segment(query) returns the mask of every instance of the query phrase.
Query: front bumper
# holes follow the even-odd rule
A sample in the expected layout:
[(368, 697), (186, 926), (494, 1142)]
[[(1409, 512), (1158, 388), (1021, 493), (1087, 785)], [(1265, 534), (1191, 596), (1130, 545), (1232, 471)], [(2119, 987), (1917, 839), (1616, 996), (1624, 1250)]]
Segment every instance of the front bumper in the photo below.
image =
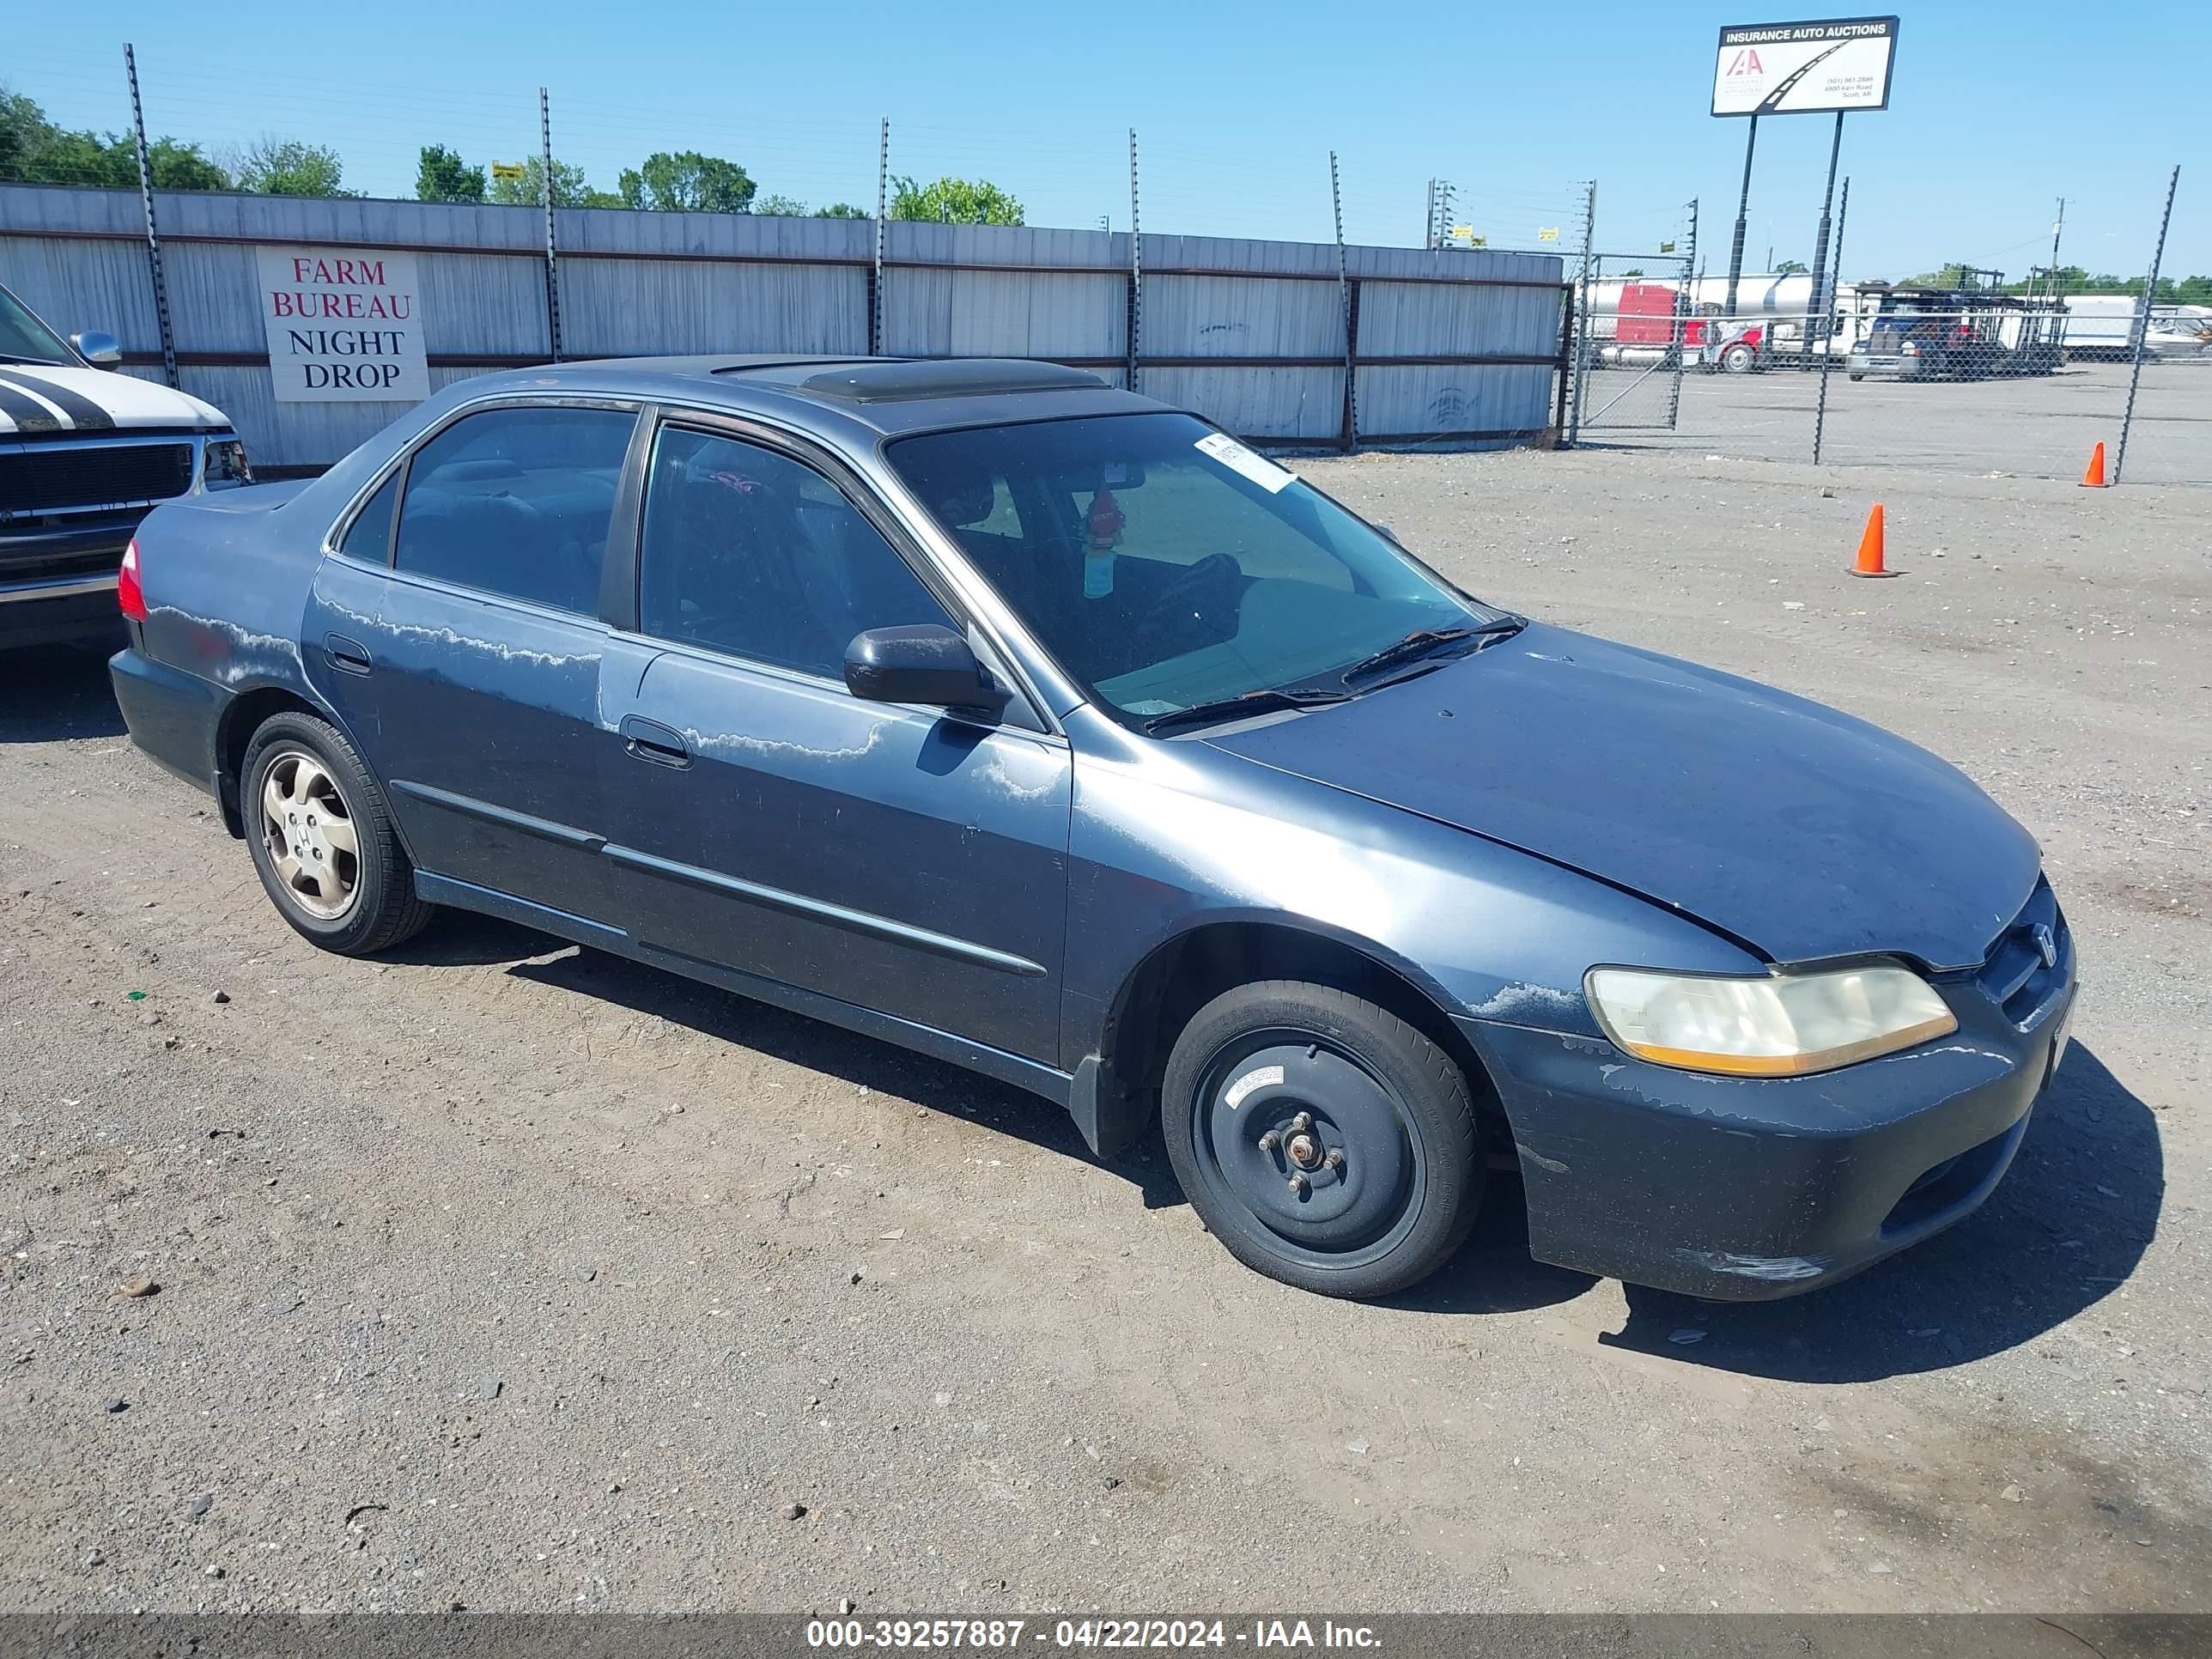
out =
[(103, 515), (96, 523), (0, 528), (0, 649), (62, 641), (122, 635), (116, 597), (117, 573), (125, 549), (143, 512), (122, 516)]
[(1531, 1252), (1539, 1261), (1715, 1300), (1750, 1301), (1790, 1296), (1838, 1281), (1960, 1220), (1984, 1201), (2007, 1170), (2055, 1066), (2077, 991), (2069, 939), (2023, 1024), (1972, 977), (1938, 982), (1960, 1023), (1956, 1033), (1897, 1054), (1800, 1079), (1735, 1079), (1689, 1073), (1639, 1061), (1604, 1041), (1462, 1018), (1458, 1023), (1490, 1069), (1513, 1133), (1525, 1186)]

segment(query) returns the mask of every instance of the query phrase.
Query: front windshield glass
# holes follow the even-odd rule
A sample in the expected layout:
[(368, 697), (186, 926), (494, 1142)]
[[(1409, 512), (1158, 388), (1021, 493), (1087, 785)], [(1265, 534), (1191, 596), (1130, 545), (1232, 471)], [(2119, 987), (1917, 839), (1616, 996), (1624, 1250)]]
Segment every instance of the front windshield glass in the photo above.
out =
[(0, 358), (73, 366), (76, 361), (73, 353), (58, 336), (3, 288), (0, 289)]
[(1164, 412), (957, 430), (902, 439), (887, 447), (891, 465), (1067, 672), (1101, 700), (1136, 721), (1261, 690), (1321, 683), (1413, 633), (1477, 626), (1498, 616), (1454, 592), (1368, 526), (1282, 469), (1189, 415)]

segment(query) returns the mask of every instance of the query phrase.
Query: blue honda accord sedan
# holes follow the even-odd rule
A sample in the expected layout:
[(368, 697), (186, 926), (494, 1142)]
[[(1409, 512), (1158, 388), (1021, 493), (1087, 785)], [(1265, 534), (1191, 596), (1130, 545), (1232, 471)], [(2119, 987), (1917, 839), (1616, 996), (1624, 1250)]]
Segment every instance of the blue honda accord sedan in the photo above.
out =
[(1208, 1229), (1250, 1267), (1313, 1291), (1370, 1297), (1413, 1284), (1451, 1257), (1499, 1176), (1517, 1170), (1532, 1252), (1544, 1261), (1716, 1298), (1765, 1298), (1826, 1285), (1963, 1218), (2002, 1178), (2062, 1054), (2075, 987), (2074, 945), (2030, 836), (1951, 766), (1857, 720), (1742, 680), (1510, 614), (1467, 594), (1375, 526), (1200, 418), (1047, 363), (724, 357), (571, 364), (466, 380), (309, 483), (263, 485), (160, 506), (138, 531), (118, 590), (132, 638), (112, 677), (137, 744), (215, 794), (283, 919), (324, 949), (364, 956), (405, 939), (441, 904), (498, 915), (957, 1062), (1062, 1104), (1101, 1158), (1159, 1127), (1182, 1187)]

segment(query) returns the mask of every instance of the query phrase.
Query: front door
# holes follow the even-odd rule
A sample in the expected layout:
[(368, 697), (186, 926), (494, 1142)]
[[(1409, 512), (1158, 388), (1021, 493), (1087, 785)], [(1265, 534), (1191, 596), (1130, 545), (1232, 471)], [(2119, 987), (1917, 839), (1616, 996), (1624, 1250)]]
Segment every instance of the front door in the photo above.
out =
[(1045, 1063), (1056, 1064), (1072, 774), (1068, 747), (1055, 735), (854, 698), (842, 683), (844, 647), (862, 629), (920, 623), (960, 625), (885, 537), (828, 476), (782, 448), (713, 430), (669, 424), (654, 440), (638, 554), (640, 635), (657, 648), (633, 694), (608, 706), (624, 742), (607, 763), (608, 854), (617, 884), (619, 924), (649, 947), (794, 986)]

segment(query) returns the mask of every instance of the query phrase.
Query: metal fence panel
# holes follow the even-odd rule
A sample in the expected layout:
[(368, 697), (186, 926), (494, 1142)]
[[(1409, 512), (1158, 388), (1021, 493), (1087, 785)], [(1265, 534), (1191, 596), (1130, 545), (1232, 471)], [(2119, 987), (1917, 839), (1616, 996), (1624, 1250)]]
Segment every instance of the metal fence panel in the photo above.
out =
[[(88, 240), (0, 233), (0, 279), (29, 307), (65, 334), (91, 330), (113, 333), (126, 352), (159, 354), (161, 343), (143, 240)], [(0, 225), (7, 225), (6, 204), (0, 202)]]
[(719, 352), (775, 351), (865, 354), (866, 348), (866, 276), (860, 270), (846, 267), (590, 257), (565, 258), (562, 267), (562, 329), (567, 356), (586, 357)]
[(1553, 357), (1559, 349), (1561, 293), (1556, 289), (1396, 283), (1370, 278), (1361, 282), (1358, 341), (1361, 357), (1491, 355)]
[(1232, 432), (1251, 439), (1334, 444), (1340, 434), (1343, 378), (1342, 368), (1148, 368), (1144, 372), (1144, 395), (1200, 413)]
[(1363, 367), (1358, 371), (1357, 394), (1362, 441), (1412, 441), (1438, 434), (1501, 434), (1458, 447), (1503, 447), (1517, 440), (1513, 435), (1540, 432), (1549, 422), (1554, 368), (1549, 365), (1498, 367)]
[(893, 268), (885, 272), (884, 343), (888, 355), (1030, 356), (1074, 361), (1112, 359), (1126, 354), (1125, 281), (1119, 275)]
[(1144, 343), (1146, 358), (1212, 357), (1342, 357), (1345, 344), (1343, 306), (1335, 284), (1309, 281), (1274, 281), (1235, 276), (1189, 276), (1156, 274), (1147, 281), (1145, 296)]

